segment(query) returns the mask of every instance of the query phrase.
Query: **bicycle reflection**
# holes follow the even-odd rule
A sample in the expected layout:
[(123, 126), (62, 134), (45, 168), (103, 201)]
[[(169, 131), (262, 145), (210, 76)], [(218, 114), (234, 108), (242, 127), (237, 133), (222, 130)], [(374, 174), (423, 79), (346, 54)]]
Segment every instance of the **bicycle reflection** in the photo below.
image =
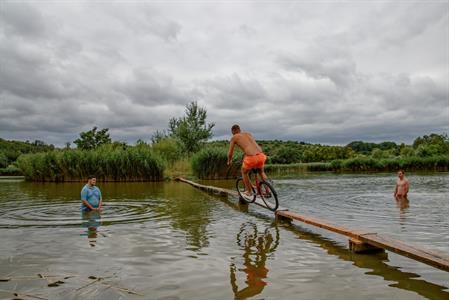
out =
[(100, 212), (96, 211), (91, 211), (87, 212), (82, 212), (82, 221), (83, 219), (82, 226), (88, 229), (82, 234), (80, 235), (87, 236), (89, 243), (90, 247), (95, 247), (96, 243), (97, 233), (98, 228), (101, 224), (101, 216)]
[[(244, 252), (242, 256), (243, 258), (243, 268), (237, 269), (236, 265), (233, 261), (230, 266), (230, 283), (236, 300), (245, 299), (252, 297), (261, 293), (267, 284), (265, 280), (269, 271), (266, 267), (266, 261), (275, 251), (279, 244), (279, 233), (278, 228), (274, 226), (267, 228), (263, 231), (258, 231), (257, 225), (252, 223), (245, 223), (241, 226), (240, 231), (237, 235), (237, 243)], [(238, 271), (243, 272), (246, 276), (246, 287), (239, 290), (237, 279)]]

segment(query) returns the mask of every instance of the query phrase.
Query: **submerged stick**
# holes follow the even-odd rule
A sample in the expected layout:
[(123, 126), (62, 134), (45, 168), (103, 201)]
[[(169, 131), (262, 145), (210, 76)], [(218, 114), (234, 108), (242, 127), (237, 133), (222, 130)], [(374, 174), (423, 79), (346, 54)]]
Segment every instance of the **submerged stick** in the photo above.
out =
[(47, 286), (52, 287), (56, 287), (64, 283), (65, 283), (65, 282), (61, 280), (51, 281), (48, 277), (43, 274), (39, 273), (38, 276), (41, 278), (45, 279), (47, 282)]

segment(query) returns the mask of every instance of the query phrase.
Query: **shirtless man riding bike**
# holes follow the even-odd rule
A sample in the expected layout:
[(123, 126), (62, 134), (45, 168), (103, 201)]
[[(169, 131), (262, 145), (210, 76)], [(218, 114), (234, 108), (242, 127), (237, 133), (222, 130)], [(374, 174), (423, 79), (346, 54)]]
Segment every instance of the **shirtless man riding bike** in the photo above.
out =
[(245, 154), (243, 161), (241, 172), (242, 172), (243, 181), (245, 186), (245, 193), (249, 196), (251, 196), (253, 191), (248, 174), (252, 169), (260, 169), (260, 173), (264, 181), (269, 180), (268, 179), (264, 171), (264, 165), (267, 158), (260, 147), (250, 133), (246, 132), (241, 132), (239, 125), (232, 125), (231, 131), (233, 135), (231, 139), (228, 154), (228, 158), (227, 162), (228, 166), (232, 164), (232, 159), (235, 145), (237, 145)]

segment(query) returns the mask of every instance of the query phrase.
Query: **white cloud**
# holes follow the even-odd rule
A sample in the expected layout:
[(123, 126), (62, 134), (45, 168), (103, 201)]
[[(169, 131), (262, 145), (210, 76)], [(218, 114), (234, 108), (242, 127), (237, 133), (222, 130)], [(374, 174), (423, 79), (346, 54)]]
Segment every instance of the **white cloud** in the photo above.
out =
[(154, 131), (166, 128), (170, 116), (181, 116), (187, 103), (195, 99), (208, 110), (209, 120), (215, 122), (215, 138), (229, 138), (229, 126), (238, 122), (260, 139), (290, 139), (326, 143), (346, 143), (356, 139), (410, 141), (416, 136), (433, 132), (449, 131), (449, 60), (448, 55), (449, 17), (446, 2), (377, 2), (319, 3), (303, 2), (251, 4), (234, 2), (217, 4), (199, 3), (151, 3), (29, 2), (3, 1), (0, 8), (0, 137), (14, 139), (39, 139), (60, 145), (75, 139), (80, 131), (96, 126), (110, 128), (113, 138), (131, 142), (140, 138), (148, 140)]

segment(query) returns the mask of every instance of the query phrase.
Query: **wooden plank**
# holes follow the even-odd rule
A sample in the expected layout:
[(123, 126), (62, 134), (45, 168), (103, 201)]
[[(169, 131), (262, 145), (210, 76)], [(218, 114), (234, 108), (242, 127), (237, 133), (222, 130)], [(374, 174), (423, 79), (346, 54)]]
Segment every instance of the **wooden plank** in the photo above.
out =
[(186, 179), (181, 177), (174, 179), (191, 185), (195, 187), (210, 193), (217, 194), (225, 196), (228, 195), (236, 197), (238, 197), (238, 195), (237, 191), (221, 188), (210, 186), (203, 185)]
[(382, 248), (395, 253), (411, 258), (442, 270), (449, 271), (449, 257), (441, 253), (405, 244), (404, 242), (374, 233), (353, 230), (340, 226), (333, 225), (326, 221), (320, 220), (316, 218), (305, 216), (289, 211), (280, 211), (275, 214), (288, 218), (296, 220), (321, 228), (359, 240), (375, 247)]
[(361, 235), (359, 238), (359, 240), (377, 247), (380, 247), (392, 252), (405, 256), (440, 269), (449, 272), (449, 256), (438, 252), (432, 251), (425, 249), (396, 240), (386, 236), (382, 236), (378, 234), (372, 233), (371, 234)]
[[(203, 185), (186, 179), (181, 177), (175, 179), (178, 181), (180, 181), (191, 185), (195, 187), (210, 193), (215, 194), (223, 195), (223, 196), (227, 195), (231, 196), (236, 197), (238, 198), (239, 196), (237, 191), (228, 189), (210, 186)], [(254, 204), (258, 205), (264, 208), (268, 209), (264, 202), (258, 197), (256, 197)], [(280, 206), (279, 206), (277, 211), (282, 210), (287, 210), (287, 209)]]
[[(433, 251), (406, 244), (404, 242), (397, 240), (371, 232), (358, 230), (354, 230), (341, 226), (334, 225), (327, 221), (312, 217), (302, 215), (289, 211), (285, 208), (280, 208), (275, 212), (276, 216), (285, 219), (295, 220), (343, 235), (347, 236), (357, 242), (360, 241), (374, 247), (386, 249), (387, 250), (413, 259), (448, 272), (449, 272), (449, 256)], [(236, 197), (239, 197), (237, 191), (210, 186), (202, 185), (183, 178), (177, 178), (176, 180), (187, 183), (195, 187), (210, 193), (222, 195), (228, 195)], [(265, 204), (257, 197), (255, 203), (260, 206), (266, 208)]]
[(361, 235), (370, 233), (366, 231), (356, 231), (342, 226), (338, 226), (334, 225), (327, 221), (319, 219), (298, 214), (294, 212), (288, 211), (277, 211), (276, 214), (286, 218), (292, 219), (321, 228), (340, 234), (353, 238), (357, 238)]

